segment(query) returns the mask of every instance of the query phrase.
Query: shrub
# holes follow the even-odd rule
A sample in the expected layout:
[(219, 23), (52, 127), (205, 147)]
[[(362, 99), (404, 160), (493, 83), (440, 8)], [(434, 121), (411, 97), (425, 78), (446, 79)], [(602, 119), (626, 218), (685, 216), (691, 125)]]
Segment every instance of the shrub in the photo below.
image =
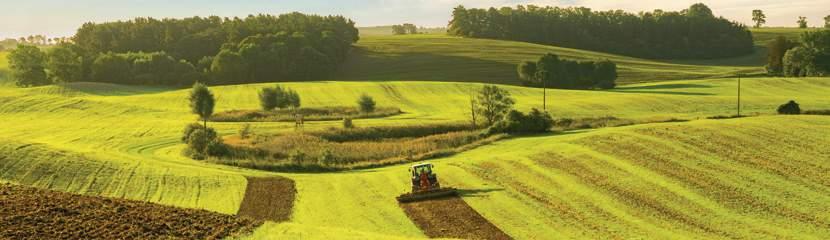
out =
[(778, 114), (794, 115), (801, 114), (801, 110), (799, 106), (795, 101), (791, 100), (787, 103), (779, 106), (777, 110)]
[(182, 135), (181, 141), (184, 143), (188, 143), (190, 138), (190, 137), (195, 130), (199, 129), (203, 129), (204, 127), (203, 125), (196, 123), (191, 123), (186, 126), (183, 132), (183, 137)]
[(262, 110), (266, 111), (270, 111), (274, 109), (278, 106), (278, 94), (275, 88), (263, 88), (258, 94)]
[(372, 97), (364, 93), (365, 94), (362, 94), (358, 100), (359, 109), (364, 113), (370, 113), (374, 111), (376, 106), (376, 102), (374, 101)]
[(515, 110), (511, 110), (504, 118), (489, 129), (489, 134), (504, 133), (516, 134), (519, 133), (539, 133), (548, 132), (553, 125), (553, 120), (549, 114), (534, 108), (529, 114), (525, 115), (525, 114)]
[(354, 128), (354, 127), (353, 123), (352, 118), (346, 117), (347, 118), (343, 118), (343, 128), (348, 129)]
[(209, 156), (223, 156), (229, 154), (229, 150), (213, 128), (205, 128), (201, 125), (193, 123), (185, 127), (184, 133), (182, 139), (183, 142), (187, 143), (186, 155), (194, 159), (203, 159)]

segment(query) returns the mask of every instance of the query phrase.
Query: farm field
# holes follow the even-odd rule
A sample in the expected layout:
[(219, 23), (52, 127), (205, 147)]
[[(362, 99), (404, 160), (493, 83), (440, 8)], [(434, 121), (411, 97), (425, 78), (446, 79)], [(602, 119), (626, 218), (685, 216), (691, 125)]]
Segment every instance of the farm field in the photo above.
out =
[[(664, 236), (714, 236), (723, 231), (746, 237), (759, 236), (752, 230), (762, 226), (790, 226), (820, 237), (827, 218), (822, 193), (827, 191), (826, 179), (811, 172), (791, 172), (804, 164), (822, 164), (828, 153), (817, 146), (827, 142), (825, 129), (816, 127), (829, 124), (830, 119), (819, 116), (765, 116), (730, 120), (705, 120), (580, 131), (571, 133), (506, 140), (435, 162), (446, 184), (465, 189), (464, 201), (509, 235), (519, 239), (553, 235), (579, 237), (591, 231), (598, 237), (659, 235)], [(0, 148), (0, 180), (67, 192), (132, 199), (233, 214), (238, 211), (246, 188), (246, 176), (271, 176), (276, 174), (191, 161), (180, 154), (179, 134), (184, 125), (195, 119), (186, 112), (186, 90), (160, 89), (83, 83), (27, 89), (2, 88), (0, 135), (6, 136)], [(424, 237), (423, 233), (408, 219), (393, 198), (407, 190), (405, 165), (385, 168), (322, 174), (275, 173), (296, 181), (297, 198), (291, 220), (282, 224), (267, 223), (250, 237), (320, 237), (349, 234), (357, 238)], [(630, 118), (674, 117), (692, 119), (731, 114), (734, 109), (734, 79), (713, 79), (628, 85), (609, 92), (549, 90), (549, 106), (553, 116), (614, 116)], [(357, 126), (463, 121), (466, 117), (465, 105), (470, 89), (481, 85), (467, 83), (405, 82), (315, 82), (285, 84), (301, 93), (307, 106), (323, 106), (337, 102), (350, 102), (365, 90), (382, 104), (399, 107), (407, 114), (384, 119), (355, 120)], [(830, 101), (824, 96), (830, 86), (823, 78), (798, 79), (754, 78), (743, 80), (744, 111), (771, 114), (777, 105), (795, 97), (805, 108), (830, 108)], [(711, 192), (704, 179), (676, 175), (669, 169), (660, 169), (630, 155), (634, 145), (607, 142), (620, 141), (642, 144), (643, 155), (710, 174), (727, 174), (731, 180), (717, 183), (736, 192)], [(214, 87), (220, 110), (256, 108), (256, 89), (270, 84)], [(752, 158), (698, 143), (700, 137), (728, 139), (737, 149), (763, 149), (761, 162), (752, 162)], [(504, 86), (516, 96), (520, 109), (535, 108), (540, 89)], [(644, 189), (631, 189), (626, 186), (596, 185), (584, 179), (623, 178), (629, 183), (661, 194), (642, 196)], [(254, 131), (294, 131), (291, 123), (255, 123)], [(572, 224), (587, 218), (610, 227), (604, 232)], [(210, 123), (221, 132), (229, 135), (239, 129), (240, 123)], [(768, 233), (784, 237), (793, 235), (797, 231), (771, 228)], [(747, 190), (749, 180), (779, 179)], [(660, 224), (687, 224), (673, 231), (661, 230)], [(438, 104), (422, 104), (415, 99), (449, 99)], [(339, 122), (313, 123), (306, 128), (337, 126)], [(671, 152), (675, 157), (663, 152), (668, 147), (689, 150)], [(722, 201), (738, 196), (742, 204)], [(707, 163), (722, 167), (717, 171), (705, 168)], [(648, 201), (654, 206), (637, 206), (635, 202)], [(764, 208), (745, 210), (746, 203)], [(772, 194), (781, 190), (792, 191), (790, 195)], [(782, 137), (759, 136), (755, 135), (780, 133)], [(616, 168), (595, 161), (610, 161)], [(511, 206), (509, 213), (497, 206)], [(790, 163), (789, 158), (808, 160)], [(573, 171), (584, 167), (593, 171)]]
[(619, 84), (657, 81), (725, 77), (740, 74), (754, 74), (763, 73), (763, 55), (752, 55), (732, 59), (684, 61), (671, 61), (649, 60), (590, 51), (511, 41), (464, 38), (437, 34), (421, 34), (419, 35), (387, 36), (363, 36), (338, 75), (337, 80), (365, 80), (392, 81), (396, 80), (474, 82), (521, 85), (515, 70), (518, 64), (524, 61), (536, 61), (541, 56), (547, 53), (554, 53), (565, 58), (583, 60), (609, 59), (618, 65)]

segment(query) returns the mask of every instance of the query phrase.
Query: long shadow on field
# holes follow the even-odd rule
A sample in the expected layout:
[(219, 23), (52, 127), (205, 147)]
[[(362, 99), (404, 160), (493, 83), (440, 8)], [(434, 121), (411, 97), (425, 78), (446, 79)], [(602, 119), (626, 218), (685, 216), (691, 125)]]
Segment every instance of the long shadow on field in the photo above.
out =
[(659, 84), (655, 85), (640, 86), (624, 87), (618, 87), (614, 89), (617, 90), (639, 90), (660, 89), (677, 89), (700, 88), (713, 88), (713, 87), (709, 85), (697, 84)]
[(60, 85), (64, 90), (78, 92), (91, 95), (102, 96), (125, 96), (160, 93), (178, 90), (178, 89), (170, 87), (158, 87), (136, 86), (130, 86), (117, 84), (105, 83), (83, 82), (77, 82), (73, 83), (69, 83)]
[(657, 94), (676, 95), (697, 96), (709, 96), (714, 95), (716, 94), (706, 93), (686, 92), (664, 91), (641, 91), (637, 90), (633, 91), (623, 90), (624, 91), (615, 90), (612, 90), (607, 92), (620, 93), (627, 93), (648, 94)]
[(252, 177), (247, 177), (248, 182), (245, 195), (237, 215), (249, 217), (260, 220), (267, 220), (277, 222), (286, 221), (290, 218), (293, 208), (296, 192), (295, 185), (293, 181), (287, 178), (279, 177), (258, 178)]
[(451, 56), (427, 53), (409, 52), (398, 54), (385, 53), (373, 51), (364, 47), (355, 47), (338, 73), (334, 75), (333, 80), (373, 80), (396, 81), (450, 81), (454, 82), (463, 81), (471, 81), (518, 85), (520, 82), (514, 64), (457, 56)]
[(457, 189), (458, 194), (463, 197), (479, 197), (486, 196), (486, 193), (504, 191), (504, 189), (502, 188), (487, 188), (483, 189)]

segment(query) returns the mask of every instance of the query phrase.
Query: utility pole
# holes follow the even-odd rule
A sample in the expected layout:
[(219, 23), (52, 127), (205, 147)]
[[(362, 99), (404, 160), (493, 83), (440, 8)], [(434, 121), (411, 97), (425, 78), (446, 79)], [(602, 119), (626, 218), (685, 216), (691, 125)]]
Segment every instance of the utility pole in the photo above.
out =
[(546, 82), (543, 78), (542, 82), (543, 84), (543, 111), (546, 111)]
[(740, 110), (741, 112), (741, 74), (738, 74), (738, 85), (737, 104), (737, 116), (740, 117), (741, 115)]

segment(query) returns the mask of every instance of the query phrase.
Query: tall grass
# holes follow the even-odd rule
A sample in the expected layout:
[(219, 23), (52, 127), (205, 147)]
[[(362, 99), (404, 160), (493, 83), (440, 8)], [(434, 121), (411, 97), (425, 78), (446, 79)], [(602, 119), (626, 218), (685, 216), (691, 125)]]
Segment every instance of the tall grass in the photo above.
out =
[(321, 107), (317, 108), (281, 109), (272, 111), (252, 110), (233, 110), (222, 112), (215, 114), (211, 117), (211, 121), (220, 122), (292, 122), (296, 120), (296, 114), (301, 114), (304, 121), (323, 121), (340, 120), (346, 118), (358, 119), (379, 118), (387, 117), (397, 115), (403, 113), (400, 109), (389, 107), (381, 107), (370, 113), (363, 113), (354, 107)]

